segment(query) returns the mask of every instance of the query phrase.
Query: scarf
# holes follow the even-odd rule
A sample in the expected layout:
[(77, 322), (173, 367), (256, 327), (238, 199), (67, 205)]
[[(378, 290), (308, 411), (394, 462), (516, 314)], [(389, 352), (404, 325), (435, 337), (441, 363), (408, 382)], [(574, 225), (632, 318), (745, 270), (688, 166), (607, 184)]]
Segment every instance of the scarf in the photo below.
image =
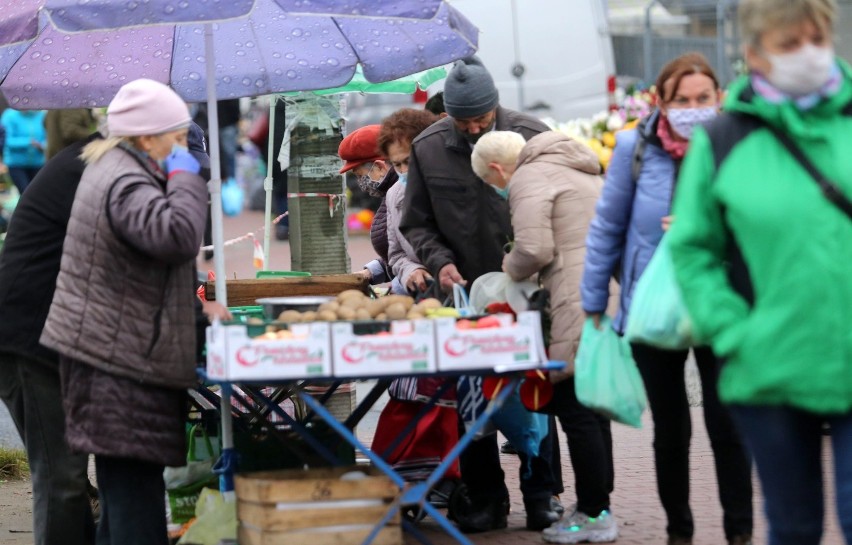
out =
[(673, 159), (678, 160), (683, 158), (690, 142), (686, 140), (675, 140), (672, 134), (670, 125), (666, 116), (659, 115), (656, 133), (660, 139), (664, 150), (669, 153)]

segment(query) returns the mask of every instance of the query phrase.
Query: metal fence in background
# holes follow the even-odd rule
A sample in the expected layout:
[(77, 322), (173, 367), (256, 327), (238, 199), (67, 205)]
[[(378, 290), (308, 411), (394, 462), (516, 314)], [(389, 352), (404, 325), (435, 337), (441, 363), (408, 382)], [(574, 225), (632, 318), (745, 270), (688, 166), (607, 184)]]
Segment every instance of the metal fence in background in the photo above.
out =
[[(617, 75), (635, 77), (648, 85), (652, 84), (661, 68), (670, 60), (686, 52), (696, 51), (705, 55), (716, 72), (723, 87), (736, 76), (736, 65), (741, 56), (736, 21), (736, 10), (737, 0), (671, 0), (667, 2), (652, 0), (645, 7), (644, 31), (640, 34), (613, 34), (612, 39)], [(664, 6), (673, 15), (680, 16), (684, 23), (659, 25), (652, 16), (652, 9), (659, 4)]]

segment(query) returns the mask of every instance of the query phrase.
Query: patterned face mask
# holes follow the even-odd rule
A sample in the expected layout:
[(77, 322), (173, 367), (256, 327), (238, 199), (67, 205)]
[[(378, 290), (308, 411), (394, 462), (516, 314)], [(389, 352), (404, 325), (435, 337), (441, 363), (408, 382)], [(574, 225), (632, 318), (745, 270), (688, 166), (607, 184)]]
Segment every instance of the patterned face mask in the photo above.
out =
[(694, 130), (695, 126), (709, 121), (715, 118), (718, 114), (718, 110), (716, 106), (711, 107), (693, 108), (685, 108), (669, 109), (667, 113), (668, 120), (672, 128), (683, 138), (689, 140)]
[(375, 163), (373, 163), (367, 173), (356, 178), (359, 188), (366, 193), (374, 197), (381, 197), (378, 189), (383, 179), (373, 180), (370, 175), (375, 167)]

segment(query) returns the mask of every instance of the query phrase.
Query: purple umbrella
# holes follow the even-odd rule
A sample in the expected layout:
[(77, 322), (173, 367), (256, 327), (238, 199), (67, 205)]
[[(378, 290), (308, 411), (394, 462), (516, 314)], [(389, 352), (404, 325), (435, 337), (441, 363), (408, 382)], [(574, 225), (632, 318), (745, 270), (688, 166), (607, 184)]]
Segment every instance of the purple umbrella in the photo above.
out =
[[(290, 91), (324, 89), (343, 85), (351, 80), (359, 63), (367, 80), (377, 83), (392, 80), (474, 54), (478, 29), (443, 0), (0, 0), (0, 88), (13, 108), (30, 109), (106, 106), (122, 84), (144, 76), (168, 84), (188, 102), (201, 102)], [(222, 231), (216, 107), (210, 107), (209, 112), (212, 176), (210, 185), (216, 277), (225, 278)], [(226, 285), (217, 288), (217, 298), (227, 304)]]
[[(324, 89), (349, 83), (359, 63), (367, 80), (377, 83), (392, 80), (468, 56), (476, 51), (478, 30), (444, 0), (0, 0), (0, 90), (15, 109), (94, 107), (107, 105), (122, 84), (144, 76), (168, 84), (189, 102), (208, 101), (212, 177), (210, 186), (216, 278), (220, 279), (216, 299), (227, 305), (223, 246), (221, 188), (216, 100), (291, 91)], [(223, 464), (227, 466), (233, 455), (229, 395), (223, 390), (222, 403)], [(232, 484), (226, 482), (222, 488), (232, 490)]]

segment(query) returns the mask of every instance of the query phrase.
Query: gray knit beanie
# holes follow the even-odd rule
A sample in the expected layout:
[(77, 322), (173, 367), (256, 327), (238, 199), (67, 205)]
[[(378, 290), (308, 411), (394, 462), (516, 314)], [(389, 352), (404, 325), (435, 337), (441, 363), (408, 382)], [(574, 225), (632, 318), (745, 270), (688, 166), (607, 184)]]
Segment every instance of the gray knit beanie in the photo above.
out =
[(477, 56), (473, 56), (456, 62), (446, 79), (444, 86), (444, 104), (446, 112), (451, 117), (463, 119), (477, 117), (495, 109), (499, 102), (499, 96), (492, 77)]

